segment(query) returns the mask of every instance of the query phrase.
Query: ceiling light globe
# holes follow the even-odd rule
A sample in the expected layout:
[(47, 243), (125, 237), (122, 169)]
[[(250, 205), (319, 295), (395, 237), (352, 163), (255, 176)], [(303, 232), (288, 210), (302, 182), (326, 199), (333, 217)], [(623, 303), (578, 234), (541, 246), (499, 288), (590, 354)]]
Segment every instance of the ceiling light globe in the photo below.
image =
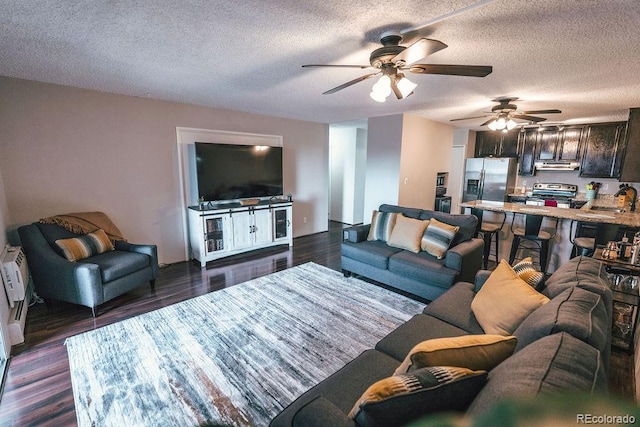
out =
[(405, 77), (401, 77), (397, 80), (396, 81), (396, 85), (398, 89), (402, 95), (402, 98), (405, 98), (413, 93), (414, 89), (418, 86), (416, 84)]
[(501, 117), (497, 119), (496, 124), (496, 129), (502, 130), (503, 129), (506, 127), (506, 120), (502, 117)]
[(511, 130), (517, 126), (517, 122), (510, 118), (506, 123), (506, 128), (507, 130)]
[(378, 102), (382, 103), (386, 101), (386, 96), (382, 95), (374, 90), (372, 90), (371, 94), (370, 92), (370, 97), (377, 102)]
[(496, 120), (492, 120), (488, 125), (488, 128), (491, 130), (497, 130), (497, 122)]

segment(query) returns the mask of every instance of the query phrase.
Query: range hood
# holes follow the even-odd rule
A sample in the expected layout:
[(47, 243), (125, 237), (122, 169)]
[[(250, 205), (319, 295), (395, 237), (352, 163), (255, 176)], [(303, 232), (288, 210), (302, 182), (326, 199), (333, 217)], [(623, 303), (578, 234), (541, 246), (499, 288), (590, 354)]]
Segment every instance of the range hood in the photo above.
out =
[(581, 163), (577, 162), (569, 162), (547, 161), (537, 161), (533, 164), (536, 170), (544, 170), (567, 171), (571, 171), (579, 169)]

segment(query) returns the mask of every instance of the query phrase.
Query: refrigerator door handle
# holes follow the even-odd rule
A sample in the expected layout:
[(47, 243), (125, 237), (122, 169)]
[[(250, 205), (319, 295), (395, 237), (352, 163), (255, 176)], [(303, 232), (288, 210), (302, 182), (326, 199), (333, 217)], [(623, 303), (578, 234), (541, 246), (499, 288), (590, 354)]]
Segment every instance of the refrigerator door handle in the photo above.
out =
[(480, 181), (479, 185), (478, 192), (477, 200), (482, 200), (483, 196), (484, 184), (484, 179), (485, 171), (483, 168), (480, 172)]

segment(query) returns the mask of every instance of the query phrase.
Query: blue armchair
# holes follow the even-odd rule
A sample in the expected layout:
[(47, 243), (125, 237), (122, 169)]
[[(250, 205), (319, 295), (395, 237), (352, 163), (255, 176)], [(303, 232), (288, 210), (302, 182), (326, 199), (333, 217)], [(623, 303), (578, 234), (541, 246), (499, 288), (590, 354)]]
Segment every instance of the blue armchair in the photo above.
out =
[(139, 286), (145, 282), (149, 282), (153, 291), (159, 269), (156, 246), (132, 244), (124, 241), (115, 241), (115, 250), (105, 252), (74, 262), (68, 261), (55, 243), (59, 239), (65, 239), (82, 236), (55, 224), (36, 223), (20, 227), (18, 231), (23, 249), (27, 258), (36, 290), (39, 296), (45, 299), (53, 299), (91, 307), (93, 316), (97, 316), (97, 307), (103, 303), (108, 301)]

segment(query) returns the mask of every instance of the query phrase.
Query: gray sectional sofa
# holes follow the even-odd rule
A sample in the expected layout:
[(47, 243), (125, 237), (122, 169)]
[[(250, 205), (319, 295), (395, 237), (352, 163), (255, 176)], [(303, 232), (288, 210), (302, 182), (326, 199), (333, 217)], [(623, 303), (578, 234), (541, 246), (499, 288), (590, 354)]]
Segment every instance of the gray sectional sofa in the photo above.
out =
[(377, 211), (398, 213), (410, 218), (425, 220), (434, 218), (444, 223), (460, 227), (444, 258), (440, 259), (424, 251), (417, 253), (391, 246), (380, 240), (367, 240), (371, 224), (355, 226), (344, 230), (345, 238), (341, 245), (341, 260), (343, 273), (347, 276), (355, 274), (372, 279), (387, 286), (429, 301), (437, 298), (459, 281), (473, 282), (475, 274), (482, 268), (483, 239), (474, 238), (478, 221), (474, 215), (455, 214), (382, 204)]
[[(536, 309), (512, 333), (518, 338), (514, 353), (489, 371), (486, 382), (470, 403), (461, 403), (454, 408), (470, 417), (482, 416), (506, 398), (527, 397), (559, 393), (561, 399), (574, 392), (593, 394), (606, 393), (608, 389), (608, 370), (610, 354), (612, 314), (612, 294), (604, 272), (597, 261), (587, 257), (576, 257), (561, 267), (547, 280), (542, 292), (550, 301)], [(485, 333), (471, 310), (472, 301), (490, 273), (482, 270), (477, 276), (476, 283), (459, 282), (415, 316), (377, 343), (374, 349), (367, 350), (328, 378), (312, 388), (293, 402), (271, 421), (271, 427), (297, 426), (359, 426), (347, 415), (364, 391), (376, 381), (392, 376), (409, 351), (418, 343), (431, 339)], [(395, 409), (401, 411), (412, 409), (406, 405)], [(364, 425), (380, 425), (372, 422)]]

